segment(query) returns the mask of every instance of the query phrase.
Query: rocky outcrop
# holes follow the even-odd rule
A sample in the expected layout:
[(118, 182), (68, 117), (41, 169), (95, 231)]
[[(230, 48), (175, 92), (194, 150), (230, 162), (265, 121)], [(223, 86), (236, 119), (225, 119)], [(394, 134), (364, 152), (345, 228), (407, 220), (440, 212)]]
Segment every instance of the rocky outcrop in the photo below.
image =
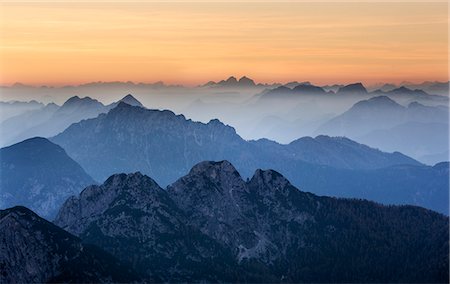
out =
[(186, 225), (187, 217), (176, 206), (165, 190), (161, 189), (152, 179), (139, 173), (127, 175), (123, 174), (113, 175), (101, 186), (91, 186), (85, 189), (79, 196), (68, 199), (57, 216), (55, 223), (70, 232), (79, 236), (85, 241), (99, 246), (133, 266), (138, 271), (165, 281), (192, 281), (203, 280), (208, 281), (227, 280), (229, 276), (220, 277), (224, 272), (232, 269), (231, 255), (227, 257), (227, 253), (218, 242), (202, 234), (195, 228)]

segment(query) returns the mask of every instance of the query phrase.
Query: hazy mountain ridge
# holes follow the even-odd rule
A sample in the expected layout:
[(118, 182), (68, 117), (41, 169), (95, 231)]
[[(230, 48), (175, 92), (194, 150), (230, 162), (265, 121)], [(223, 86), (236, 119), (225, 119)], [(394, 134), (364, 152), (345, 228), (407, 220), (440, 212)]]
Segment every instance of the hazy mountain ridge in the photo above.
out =
[[(171, 256), (176, 251), (187, 251), (170, 245), (158, 247), (145, 245), (154, 242), (168, 242), (167, 235), (144, 232), (150, 227), (172, 233), (177, 231), (176, 224), (170, 221), (181, 217), (180, 221), (205, 236), (198, 240), (210, 240), (218, 244), (201, 254), (213, 255), (222, 254), (222, 274), (215, 274), (218, 281), (258, 281), (264, 280), (296, 282), (355, 282), (365, 281), (390, 282), (408, 282), (412, 281), (439, 282), (448, 277), (448, 218), (430, 211), (410, 206), (381, 206), (372, 202), (321, 197), (299, 191), (277, 172), (257, 170), (251, 179), (246, 182), (229, 162), (203, 162), (193, 167), (189, 173), (163, 191), (151, 179), (140, 174), (112, 175), (102, 186), (88, 187), (77, 197), (69, 199), (62, 208), (55, 223), (80, 236), (84, 241), (100, 246), (128, 264), (133, 258), (133, 268), (149, 274), (148, 267), (144, 259), (158, 249), (163, 256), (159, 258), (164, 264), (164, 256)], [(179, 262), (176, 269), (172, 269), (174, 261), (159, 270), (167, 279), (187, 279), (191, 281), (210, 279), (206, 277), (198, 278), (195, 274), (197, 267), (185, 269), (188, 264)], [(197, 258), (201, 267), (209, 267), (215, 271), (208, 258)], [(378, 238), (389, 239), (386, 243), (380, 244)], [(151, 195), (152, 202), (146, 202)], [(142, 246), (148, 249), (137, 249)]]
[[(446, 106), (426, 106), (416, 102), (412, 102), (406, 107), (399, 104), (390, 98), (385, 96), (380, 96), (358, 102), (345, 112), (328, 121), (318, 128), (316, 133), (326, 134), (336, 136), (345, 136), (374, 147), (389, 151), (401, 151), (413, 157), (418, 158), (424, 155), (430, 155), (444, 152), (448, 147), (448, 129), (449, 111)], [(448, 160), (448, 157), (443, 157), (439, 160), (435, 160), (434, 163), (442, 161)]]
[[(341, 138), (320, 137), (321, 144), (313, 140), (311, 148), (317, 147), (319, 153), (331, 146), (335, 148), (334, 155), (302, 152), (292, 145), (282, 146), (272, 142), (247, 142), (237, 135), (234, 129), (214, 119), (207, 124), (190, 121), (169, 111), (159, 111), (130, 106), (122, 103), (108, 113), (73, 125), (51, 140), (66, 149), (70, 156), (75, 160), (92, 176), (97, 180), (102, 181), (115, 172), (130, 172), (139, 171), (152, 176), (162, 185), (169, 184), (197, 163), (204, 160), (230, 160), (244, 176), (249, 177), (256, 168), (272, 168), (284, 174), (298, 186), (305, 190), (317, 193), (335, 196), (367, 198), (381, 202), (400, 204), (417, 204), (443, 212), (447, 212), (448, 206), (446, 191), (448, 184), (448, 178), (429, 167), (423, 166), (408, 157), (398, 153), (387, 154)], [(383, 187), (378, 183), (371, 179), (383, 181)], [(433, 184), (428, 183), (429, 178), (434, 180)]]
[(61, 132), (73, 123), (86, 119), (97, 117), (100, 113), (105, 113), (116, 106), (121, 100), (131, 105), (143, 107), (143, 105), (132, 96), (128, 95), (119, 101), (109, 105), (105, 105), (98, 101), (89, 97), (81, 98), (77, 96), (71, 97), (61, 106), (51, 103), (39, 109), (25, 112), (19, 115), (10, 118), (0, 124), (0, 128), (2, 132), (1, 145), (6, 146), (19, 142), (32, 137), (51, 137)]
[(32, 138), (11, 146), (0, 149), (1, 176), (0, 183), (0, 208), (5, 208), (17, 205), (22, 205), (30, 208), (36, 212), (41, 216), (48, 218), (54, 217), (62, 203), (70, 196), (79, 193), (84, 187), (95, 182), (75, 161), (71, 159), (61, 147), (43, 138)]
[(7, 119), (11, 117), (15, 116), (28, 111), (38, 109), (44, 107), (44, 104), (38, 102), (34, 100), (28, 102), (16, 101), (8, 101), (6, 102), (0, 101), (0, 122), (2, 122)]

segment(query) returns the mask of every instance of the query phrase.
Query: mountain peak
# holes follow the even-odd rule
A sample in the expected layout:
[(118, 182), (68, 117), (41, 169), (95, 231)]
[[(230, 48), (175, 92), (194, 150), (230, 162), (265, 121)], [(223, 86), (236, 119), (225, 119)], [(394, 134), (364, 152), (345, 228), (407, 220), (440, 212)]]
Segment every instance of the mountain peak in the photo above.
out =
[(419, 108), (424, 107), (424, 105), (416, 101), (412, 102), (408, 105), (408, 108)]
[(309, 84), (300, 84), (293, 88), (293, 91), (298, 92), (302, 92), (312, 94), (325, 94), (326, 92), (320, 87)]
[(146, 184), (148, 184), (152, 186), (157, 185), (157, 184), (154, 180), (147, 176), (139, 172), (134, 172), (136, 173), (124, 174), (126, 173), (115, 174), (111, 176), (105, 181), (104, 185), (106, 186), (110, 186), (114, 187), (126, 185), (129, 186), (136, 186)]
[(38, 216), (34, 213), (34, 212), (27, 208), (23, 206), (16, 206), (2, 210), (0, 210), (0, 220), (7, 217), (8, 215), (25, 216), (25, 218), (30, 218), (35, 219), (33, 218)]
[(205, 174), (211, 178), (215, 178), (218, 177), (220, 173), (230, 174), (240, 176), (236, 169), (235, 168), (229, 161), (225, 160), (221, 161), (204, 161), (194, 165), (188, 175)]
[[(53, 217), (60, 205), (65, 199), (89, 184), (95, 183), (79, 165), (67, 155), (64, 149), (48, 140), (40, 137), (34, 137), (4, 148), (0, 148), (0, 154), (1, 160), (0, 171), (2, 175), (0, 186), (3, 195), (0, 202), (2, 207), (10, 206), (19, 204), (27, 206), (36, 211), (39, 215), (47, 218)], [(50, 172), (53, 174), (45, 175)]]
[(289, 181), (282, 175), (276, 171), (271, 169), (267, 170), (257, 169), (248, 184), (254, 188), (257, 188), (261, 190), (282, 190), (288, 187), (292, 187)]
[(119, 101), (116, 107), (111, 110), (118, 109), (132, 109), (136, 107), (134, 106), (122, 101)]
[(387, 96), (378, 96), (371, 98), (368, 100), (367, 101), (371, 102), (386, 103), (393, 104), (397, 104), (396, 102)]
[[(7, 147), (1, 148), (1, 150), (17, 151), (23, 154), (31, 155), (34, 157), (39, 156), (40, 158), (44, 158), (45, 154), (51, 152), (62, 154), (65, 154), (65, 151), (58, 145), (53, 143), (47, 139), (42, 137), (33, 137)], [(40, 150), (36, 153), (35, 150)]]
[(395, 101), (390, 98), (386, 96), (378, 96), (370, 98), (370, 99), (357, 102), (350, 110), (357, 110), (361, 108), (362, 110), (366, 110), (367, 107), (371, 108), (376, 107), (374, 108), (385, 107), (389, 107), (397, 109), (402, 109), (403, 107)]
[(367, 90), (362, 83), (359, 82), (357, 83), (350, 84), (340, 88), (339, 89), (337, 93), (342, 93), (353, 94), (362, 93), (366, 94), (367, 92)]
[(255, 86), (255, 82), (251, 79), (245, 76), (244, 76), (240, 78), (238, 82), (241, 86)]
[(241, 77), (238, 81), (236, 77), (230, 76), (228, 79), (219, 81), (218, 83), (211, 81), (202, 86), (207, 86), (234, 87), (251, 87), (256, 86), (256, 83), (251, 79), (245, 76)]
[(237, 81), (236, 77), (232, 76), (231, 76), (224, 82), (230, 83), (234, 83), (232, 84), (237, 83)]
[(122, 102), (128, 104), (132, 106), (135, 106), (144, 107), (141, 102), (140, 102), (134, 97), (130, 94), (127, 95), (118, 102)]
[(396, 92), (394, 91), (408, 92), (412, 91), (412, 90), (404, 86), (402, 86), (398, 88), (392, 90), (392, 91)]
[(80, 98), (79, 96), (74, 96), (70, 98), (61, 106), (61, 109), (76, 107), (83, 105), (103, 106), (103, 104), (98, 101), (87, 96), (87, 97)]

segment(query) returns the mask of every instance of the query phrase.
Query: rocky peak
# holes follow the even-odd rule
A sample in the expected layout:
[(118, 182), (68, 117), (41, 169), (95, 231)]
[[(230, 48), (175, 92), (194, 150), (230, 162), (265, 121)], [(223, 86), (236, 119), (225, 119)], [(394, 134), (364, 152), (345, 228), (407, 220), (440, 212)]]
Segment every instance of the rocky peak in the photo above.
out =
[(189, 175), (205, 174), (210, 177), (210, 178), (215, 179), (221, 175), (229, 175), (240, 176), (236, 169), (234, 167), (231, 163), (225, 160), (221, 161), (217, 161), (219, 162), (211, 161), (204, 161), (194, 165), (189, 173)]
[(276, 171), (271, 169), (267, 170), (257, 169), (249, 182), (250, 183), (258, 184), (261, 187), (266, 187), (279, 188), (289, 186), (291, 185), (289, 181), (282, 175)]
[(258, 193), (267, 194), (273, 195), (277, 193), (281, 193), (286, 196), (289, 195), (291, 190), (299, 191), (295, 189), (285, 177), (276, 171), (272, 170), (265, 170), (257, 169), (252, 177), (248, 183), (248, 185), (252, 190), (256, 190)]
[(159, 187), (155, 181), (149, 177), (140, 173), (139, 171), (134, 173), (127, 174), (123, 173), (119, 174), (115, 174), (111, 176), (105, 181), (104, 186), (108, 188), (125, 188), (123, 187), (132, 188), (150, 188)]
[[(99, 218), (107, 209), (118, 205), (122, 205), (140, 208), (144, 207), (148, 205), (157, 207), (166, 194), (154, 180), (138, 172), (130, 174), (116, 174), (110, 177), (100, 186), (95, 185), (86, 187), (80, 194), (79, 197), (73, 196), (66, 201), (59, 212), (55, 221), (55, 223), (75, 234), (78, 235), (86, 228), (86, 222), (91, 222)], [(83, 222), (77, 222), (81, 216)]]
[(242, 179), (239, 173), (231, 163), (227, 161), (221, 161), (217, 162), (211, 161), (205, 161), (197, 164), (190, 170), (189, 174), (181, 178), (169, 187), (172, 191), (184, 194), (179, 190), (200, 191), (218, 194), (232, 198), (232, 191), (237, 190), (245, 190), (245, 183)]
[[(83, 228), (77, 234), (86, 242), (90, 241), (129, 263), (136, 269), (148, 273), (156, 272), (165, 281), (179, 282), (196, 279), (190, 271), (195, 267), (208, 270), (213, 276), (198, 281), (227, 280), (219, 277), (218, 271), (231, 271), (237, 275), (236, 268), (242, 267), (253, 274), (272, 272), (279, 277), (271, 280), (275, 282), (287, 275), (292, 282), (307, 282), (313, 278), (302, 278), (306, 270), (291, 272), (299, 267), (313, 269), (313, 275), (323, 275), (324, 271), (317, 263), (326, 263), (331, 259), (338, 259), (327, 265), (338, 271), (345, 271), (345, 275), (364, 274), (380, 258), (374, 252), (362, 253), (377, 245), (381, 236), (387, 236), (403, 247), (394, 251), (395, 261), (403, 259), (405, 251), (419, 243), (430, 245), (428, 235), (438, 229), (445, 233), (438, 245), (448, 243), (448, 219), (438, 214), (423, 213), (414, 207), (385, 207), (365, 201), (347, 200), (317, 196), (297, 190), (278, 172), (271, 170), (257, 170), (249, 182), (243, 182), (236, 170), (228, 161), (210, 162), (196, 164), (187, 175), (168, 187), (166, 200), (164, 194), (158, 195), (158, 199), (148, 200), (142, 195), (141, 200), (129, 199), (123, 194), (118, 195), (116, 202), (103, 206), (98, 218), (93, 214), (83, 216), (86, 207), (90, 207), (89, 198), (78, 198), (83, 200), (77, 217), (67, 229), (71, 232), (79, 226)], [(130, 175), (121, 174), (110, 177), (102, 187), (124, 187), (120, 192), (128, 192), (130, 187), (140, 187), (140, 179), (147, 179), (143, 175), (137, 173)], [(416, 217), (421, 214), (427, 218), (427, 234), (415, 232)], [(353, 270), (344, 262), (351, 257), (355, 257), (365, 263), (364, 272)], [(415, 251), (407, 259), (411, 261), (420, 260), (415, 265), (420, 268), (427, 264), (427, 260), (418, 259)], [(393, 248), (388, 244), (381, 250), (391, 253)], [(337, 276), (333, 273), (323, 278), (324, 282)], [(439, 257), (449, 255), (447, 249), (439, 253)], [(383, 269), (392, 265), (383, 261)], [(398, 222), (408, 222), (399, 229)], [(348, 282), (349, 278), (345, 276), (341, 282)], [(176, 273), (181, 278), (170, 278)], [(381, 273), (376, 279), (385, 279)], [(229, 266), (222, 266), (225, 259)], [(373, 219), (376, 214), (381, 219)], [(237, 282), (232, 277), (229, 282)], [(155, 207), (160, 201), (163, 205)], [(260, 278), (253, 282), (261, 282)], [(200, 270), (200, 275), (206, 271)]]

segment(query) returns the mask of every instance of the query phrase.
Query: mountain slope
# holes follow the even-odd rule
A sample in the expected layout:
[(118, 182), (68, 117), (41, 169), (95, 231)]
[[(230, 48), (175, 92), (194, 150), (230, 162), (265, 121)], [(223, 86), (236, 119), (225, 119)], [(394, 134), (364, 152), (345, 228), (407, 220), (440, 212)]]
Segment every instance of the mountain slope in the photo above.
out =
[(250, 141), (262, 151), (269, 148), (278, 156), (287, 159), (292, 159), (299, 160), (314, 164), (325, 165), (345, 169), (374, 169), (404, 164), (413, 165), (420, 165), (420, 163), (409, 157), (398, 152), (390, 153), (382, 152), (344, 137), (332, 137), (321, 135), (314, 138), (308, 137), (302, 137), (286, 145), (282, 145), (272, 141), (264, 139), (256, 141)]
[[(341, 138), (320, 137), (308, 143), (295, 142), (285, 146), (266, 140), (247, 142), (237, 135), (234, 129), (215, 119), (206, 124), (191, 121), (169, 111), (158, 111), (129, 106), (122, 103), (108, 113), (73, 125), (51, 140), (63, 147), (91, 176), (100, 181), (117, 172), (132, 172), (139, 171), (154, 177), (157, 182), (164, 186), (169, 184), (188, 171), (193, 165), (204, 160), (230, 160), (245, 177), (249, 177), (258, 168), (272, 168), (284, 174), (296, 185), (305, 190), (318, 193), (326, 191), (328, 195), (349, 197), (348, 193), (352, 192), (353, 197), (368, 198), (368, 193), (377, 197), (376, 201), (383, 202), (389, 201), (398, 204), (430, 205), (423, 192), (442, 192), (449, 182), (430, 168), (424, 167), (416, 161), (398, 153), (387, 154)], [(380, 194), (376, 194), (376, 183), (364, 182), (364, 176), (373, 176), (381, 180), (387, 179), (385, 190), (391, 191), (396, 198), (385, 198)], [(418, 176), (403, 176), (407, 173), (399, 169), (392, 169), (393, 178), (388, 171), (373, 171), (380, 168), (406, 164), (423, 169)], [(425, 181), (425, 172), (435, 175), (437, 188), (431, 188)], [(448, 208), (446, 199), (426, 208)], [(413, 182), (422, 181), (423, 188), (411, 186)], [(328, 147), (333, 148), (333, 156), (329, 152)], [(347, 181), (342, 181), (342, 175), (346, 176)]]
[(336, 136), (344, 136), (352, 138), (368, 133), (373, 129), (377, 129), (388, 128), (394, 124), (404, 120), (405, 112), (405, 108), (386, 96), (381, 96), (358, 102), (352, 106), (349, 110), (325, 123), (317, 131), (318, 133)]
[(406, 154), (416, 157), (421, 161), (421, 157), (426, 156), (435, 156), (434, 158), (425, 160), (422, 162), (432, 165), (436, 164), (436, 163), (449, 160), (448, 154), (447, 152), (449, 148), (449, 125), (445, 123), (437, 123), (407, 122), (388, 129), (384, 129), (374, 130), (371, 132), (358, 138), (358, 141), (388, 151), (394, 151), (400, 149)]
[(27, 283), (62, 282), (66, 283), (111, 282), (127, 282), (140, 280), (130, 269), (120, 264), (118, 260), (100, 249), (92, 246), (82, 244), (81, 240), (38, 216), (27, 208), (19, 206), (0, 211), (0, 246), (1, 250), (0, 259), (1, 270), (0, 277), (0, 283)]
[[(166, 244), (179, 239), (170, 235), (187, 227), (200, 234), (194, 243), (197, 249), (202, 247), (202, 240), (210, 243), (207, 250), (199, 250), (211, 256), (223, 255), (219, 258), (222, 274), (216, 274), (216, 281), (358, 282), (445, 282), (448, 278), (448, 217), (420, 208), (408, 206), (383, 206), (367, 201), (338, 199), (318, 196), (300, 191), (281, 175), (273, 170), (257, 170), (251, 179), (244, 181), (234, 167), (227, 161), (215, 162), (203, 162), (194, 166), (188, 174), (169, 186), (167, 192), (159, 189), (151, 179), (140, 174), (116, 175), (110, 177), (101, 187), (88, 187), (77, 197), (69, 199), (62, 208), (56, 221), (58, 225), (111, 252), (117, 257), (129, 255), (133, 251), (134, 268), (139, 267), (143, 256), (154, 250), (159, 250), (161, 263), (165, 262), (164, 256), (187, 252), (187, 259), (195, 259), (202, 264), (206, 260), (197, 258), (193, 252), (185, 249), (182, 240), (175, 245)], [(180, 271), (197, 271), (193, 268), (184, 269), (188, 263), (178, 262), (177, 271), (170, 266), (161, 267), (160, 273), (167, 276)], [(177, 281), (202, 281), (205, 271), (195, 275), (179, 274)], [(149, 243), (161, 243), (165, 246), (148, 246)], [(161, 240), (161, 229), (168, 234)], [(136, 249), (137, 242), (147, 249)], [(182, 225), (169, 221), (178, 220)], [(149, 214), (155, 210), (161, 214)], [(209, 271), (213, 272), (216, 267), (212, 266)], [(151, 200), (145, 197), (151, 195)]]
[(386, 96), (381, 96), (361, 101), (355, 104), (348, 110), (342, 114), (335, 117), (320, 127), (317, 132), (323, 134), (342, 136), (346, 136), (352, 138), (364, 135), (376, 129), (388, 129), (406, 122), (418, 122), (427, 123), (431, 122), (440, 123), (448, 123), (449, 114), (447, 108), (443, 106), (425, 106), (416, 102), (410, 103), (408, 107), (404, 107), (393, 100)]
[(22, 205), (28, 207), (37, 212), (40, 216), (47, 217), (53, 217), (61, 204), (70, 196), (78, 193), (87, 185), (94, 183), (93, 179), (74, 161), (71, 159), (61, 147), (52, 143), (44, 138), (32, 138), (5, 148), (0, 149), (1, 174), (0, 185), (0, 208), (5, 208), (17, 205)]

